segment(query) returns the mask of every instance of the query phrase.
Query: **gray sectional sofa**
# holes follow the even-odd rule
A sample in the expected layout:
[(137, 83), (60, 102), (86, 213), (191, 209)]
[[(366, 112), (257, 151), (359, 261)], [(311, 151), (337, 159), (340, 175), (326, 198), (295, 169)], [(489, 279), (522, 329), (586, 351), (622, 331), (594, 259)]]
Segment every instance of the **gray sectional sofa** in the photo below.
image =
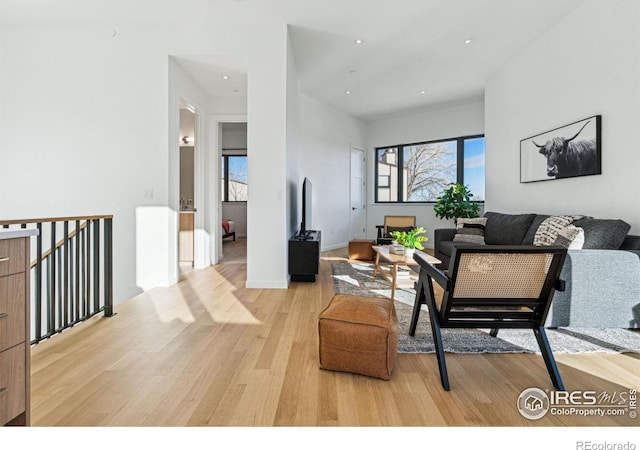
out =
[[(581, 249), (569, 249), (561, 276), (566, 282), (566, 291), (556, 292), (546, 325), (553, 327), (640, 328), (640, 236), (629, 235), (630, 225), (620, 219), (600, 219), (584, 217), (574, 221), (573, 225), (584, 229), (584, 244)], [(533, 245), (535, 235), (540, 225), (550, 215), (538, 214), (506, 214), (487, 211), (484, 215), (487, 219), (484, 235), (486, 245)], [(442, 261), (441, 268), (447, 269), (454, 246), (455, 228), (434, 229), (434, 255)]]

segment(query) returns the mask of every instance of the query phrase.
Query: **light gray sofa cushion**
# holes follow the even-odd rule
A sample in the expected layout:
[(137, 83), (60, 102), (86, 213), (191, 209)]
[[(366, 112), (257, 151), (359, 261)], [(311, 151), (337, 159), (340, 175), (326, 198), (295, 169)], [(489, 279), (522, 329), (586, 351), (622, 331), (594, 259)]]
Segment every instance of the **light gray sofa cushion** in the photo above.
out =
[(632, 252), (620, 250), (607, 250), (589, 249), (587, 250), (569, 250), (560, 276), (566, 283), (565, 291), (556, 291), (545, 326), (550, 327), (589, 327), (612, 328), (640, 328), (640, 259)]

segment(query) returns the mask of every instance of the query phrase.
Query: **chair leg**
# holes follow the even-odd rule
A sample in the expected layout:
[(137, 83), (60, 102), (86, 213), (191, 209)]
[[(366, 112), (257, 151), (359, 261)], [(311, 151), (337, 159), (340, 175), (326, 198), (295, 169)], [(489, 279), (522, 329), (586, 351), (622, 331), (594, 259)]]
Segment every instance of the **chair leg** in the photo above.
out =
[(492, 328), (490, 331), (490, 336), (495, 337), (497, 336), (498, 332), (498, 328)]
[(438, 313), (435, 303), (432, 286), (430, 284), (431, 289), (429, 302), (427, 306), (429, 313), (433, 337), (442, 386), (446, 391), (450, 390), (444, 350)]
[(561, 391), (565, 391), (565, 389), (553, 355), (544, 327), (541, 326), (533, 329), (537, 341), (554, 387)]
[(416, 284), (416, 296), (414, 302), (413, 311), (410, 323), (409, 336), (414, 337), (417, 326), (419, 316), (422, 304), (426, 304), (424, 289), (424, 278), (430, 281), (429, 276), (423, 275), (421, 270), (418, 282)]

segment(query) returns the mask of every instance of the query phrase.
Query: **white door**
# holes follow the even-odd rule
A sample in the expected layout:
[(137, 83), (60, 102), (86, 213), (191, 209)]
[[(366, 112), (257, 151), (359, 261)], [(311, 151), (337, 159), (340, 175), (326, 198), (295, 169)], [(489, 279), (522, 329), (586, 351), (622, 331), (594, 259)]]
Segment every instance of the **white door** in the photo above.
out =
[(365, 159), (363, 150), (352, 148), (351, 155), (350, 178), (351, 176), (350, 201), (351, 212), (350, 217), (350, 239), (359, 238), (364, 238), (366, 233), (365, 188)]

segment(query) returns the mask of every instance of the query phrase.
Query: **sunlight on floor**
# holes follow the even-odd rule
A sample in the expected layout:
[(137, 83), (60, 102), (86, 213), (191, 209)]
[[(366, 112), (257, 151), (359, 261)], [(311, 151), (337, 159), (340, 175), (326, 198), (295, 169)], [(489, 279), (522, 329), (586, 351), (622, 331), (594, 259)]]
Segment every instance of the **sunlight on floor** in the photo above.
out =
[(324, 261), (340, 261), (345, 262), (343, 261), (348, 261), (348, 259), (344, 257), (337, 257), (325, 256), (321, 256), (320, 259)]
[(176, 320), (178, 320), (184, 323), (191, 323), (195, 322), (195, 318), (183, 295), (168, 295), (164, 292), (156, 289), (153, 289), (147, 292), (147, 296), (150, 300), (160, 321), (164, 323), (170, 323)]
[[(243, 304), (238, 297), (242, 292), (230, 281), (225, 279), (213, 266), (205, 269), (191, 271), (177, 284), (167, 288), (152, 289), (145, 294), (153, 306), (159, 320), (164, 323), (170, 323), (176, 320), (185, 323), (194, 323), (197, 319), (198, 309), (204, 308), (213, 322), (225, 324), (258, 325), (262, 324)], [(205, 276), (209, 280), (211, 276), (216, 280), (215, 288), (211, 290), (211, 284), (204, 282)], [(219, 291), (225, 293), (220, 295)]]
[[(609, 357), (609, 355), (600, 353), (593, 353), (591, 354), (582, 353), (578, 354), (558, 354), (554, 355), (557, 363), (561, 365), (560, 369), (562, 372), (562, 366), (566, 366), (594, 376), (609, 380), (614, 383), (630, 388), (637, 389), (640, 384), (640, 374), (630, 370), (625, 373), (621, 373), (621, 367), (613, 364), (609, 365), (604, 363)], [(632, 359), (638, 355), (627, 355)], [(619, 359), (619, 356), (610, 355)], [(630, 378), (634, 381), (629, 382)]]

